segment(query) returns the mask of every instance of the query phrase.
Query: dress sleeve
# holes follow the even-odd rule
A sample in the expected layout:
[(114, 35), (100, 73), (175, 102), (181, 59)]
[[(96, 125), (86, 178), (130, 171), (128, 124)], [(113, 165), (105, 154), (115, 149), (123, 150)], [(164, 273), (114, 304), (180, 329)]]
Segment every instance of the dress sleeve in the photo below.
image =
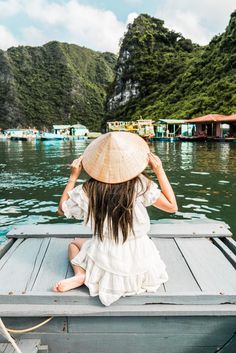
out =
[(145, 207), (151, 206), (151, 205), (155, 203), (156, 200), (160, 197), (161, 193), (161, 191), (158, 186), (155, 182), (151, 181), (149, 186), (145, 193), (141, 196), (143, 196), (142, 202)]
[(86, 212), (87, 214), (88, 206), (88, 200), (82, 188), (83, 185), (81, 184), (72, 190), (68, 192), (69, 198), (69, 199), (63, 202), (62, 205), (62, 209), (64, 213), (64, 214), (67, 218), (71, 218), (73, 217), (77, 219), (84, 219)]

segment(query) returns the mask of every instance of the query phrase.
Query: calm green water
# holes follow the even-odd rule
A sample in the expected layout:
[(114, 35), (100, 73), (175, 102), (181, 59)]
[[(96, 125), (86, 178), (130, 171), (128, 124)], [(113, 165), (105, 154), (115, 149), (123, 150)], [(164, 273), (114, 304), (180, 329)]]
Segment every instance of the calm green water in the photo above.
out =
[[(62, 193), (69, 175), (69, 164), (82, 153), (87, 145), (85, 141), (64, 141), (32, 142), (0, 141), (0, 166), (1, 170), (0, 181), (1, 192), (0, 197), (0, 234), (5, 234), (13, 225), (42, 223), (75, 222), (77, 220), (67, 220), (66, 218), (57, 216), (56, 212), (59, 199)], [(173, 143), (163, 142), (158, 142), (149, 146), (151, 150), (160, 156), (177, 196), (179, 211), (176, 215), (169, 215), (150, 206), (149, 211), (152, 220), (172, 217), (181, 219), (204, 218), (222, 220), (230, 225), (232, 231), (236, 234), (236, 143), (205, 143), (177, 142)], [(79, 182), (85, 181), (86, 175), (82, 172)]]

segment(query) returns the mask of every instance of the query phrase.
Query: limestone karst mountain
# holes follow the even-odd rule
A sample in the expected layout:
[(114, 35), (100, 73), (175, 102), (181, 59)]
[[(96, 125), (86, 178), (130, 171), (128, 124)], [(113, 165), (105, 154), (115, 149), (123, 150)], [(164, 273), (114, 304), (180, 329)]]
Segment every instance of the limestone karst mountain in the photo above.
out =
[(202, 46), (194, 44), (180, 34), (165, 28), (163, 21), (146, 15), (140, 15), (129, 28), (123, 40), (116, 67), (116, 76), (108, 94), (107, 108), (108, 112), (107, 119), (136, 119), (140, 117), (147, 118), (167, 118), (171, 117), (186, 118), (209, 113), (231, 114), (236, 112), (236, 11), (232, 13), (230, 21), (224, 33), (214, 37), (208, 45)]
[(75, 45), (53, 41), (39, 47), (20, 46), (11, 48), (6, 51), (0, 51), (0, 128), (34, 126), (38, 128), (48, 127), (59, 123), (70, 124), (79, 122), (86, 125), (91, 129), (100, 129), (100, 123), (104, 116), (104, 106), (107, 88), (114, 78), (114, 67), (117, 57), (111, 53), (101, 53)]

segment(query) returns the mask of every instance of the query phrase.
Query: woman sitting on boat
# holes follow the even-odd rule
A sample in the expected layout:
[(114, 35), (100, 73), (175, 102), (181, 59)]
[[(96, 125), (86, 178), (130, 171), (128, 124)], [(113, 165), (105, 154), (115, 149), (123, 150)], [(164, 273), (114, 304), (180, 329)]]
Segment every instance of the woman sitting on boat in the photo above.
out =
[[(165, 265), (161, 258), (158, 250), (148, 235), (150, 228), (150, 220), (146, 208), (152, 205), (167, 212), (177, 212), (177, 206), (174, 193), (158, 157), (151, 153), (146, 142), (140, 136), (126, 132), (110, 132), (99, 137), (88, 146), (81, 157), (73, 161), (71, 168), (71, 175), (60, 200), (58, 213), (69, 218), (83, 219), (93, 230), (93, 235), (92, 239), (78, 238), (70, 243), (68, 253), (75, 276), (62, 280), (54, 285), (53, 291), (63, 292), (78, 287), (84, 284), (88, 287), (91, 296), (98, 296), (103, 304), (107, 306), (124, 296), (139, 294), (146, 291), (155, 292), (161, 284), (169, 280)], [(143, 174), (148, 164), (157, 176), (160, 187)], [(74, 187), (83, 167), (90, 178), (82, 184)]]

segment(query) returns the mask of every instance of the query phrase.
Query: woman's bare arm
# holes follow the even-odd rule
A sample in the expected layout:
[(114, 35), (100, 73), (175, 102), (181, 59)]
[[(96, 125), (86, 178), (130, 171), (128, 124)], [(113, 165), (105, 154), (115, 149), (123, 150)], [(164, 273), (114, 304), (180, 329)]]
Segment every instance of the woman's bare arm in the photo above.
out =
[(155, 155), (151, 153), (150, 152), (149, 161), (149, 165), (152, 169), (156, 175), (160, 186), (161, 191), (161, 195), (160, 196), (153, 205), (154, 206), (162, 210), (170, 213), (174, 213), (178, 211), (177, 203), (176, 200), (175, 195), (167, 177), (163, 168), (160, 158)]
[(68, 192), (72, 190), (73, 189), (80, 174), (82, 169), (82, 156), (78, 157), (80, 158), (74, 160), (71, 165), (71, 170), (70, 177), (66, 186), (61, 197), (58, 208), (57, 213), (59, 215), (64, 215), (64, 213), (62, 209), (62, 203), (67, 200), (68, 200), (69, 197)]

